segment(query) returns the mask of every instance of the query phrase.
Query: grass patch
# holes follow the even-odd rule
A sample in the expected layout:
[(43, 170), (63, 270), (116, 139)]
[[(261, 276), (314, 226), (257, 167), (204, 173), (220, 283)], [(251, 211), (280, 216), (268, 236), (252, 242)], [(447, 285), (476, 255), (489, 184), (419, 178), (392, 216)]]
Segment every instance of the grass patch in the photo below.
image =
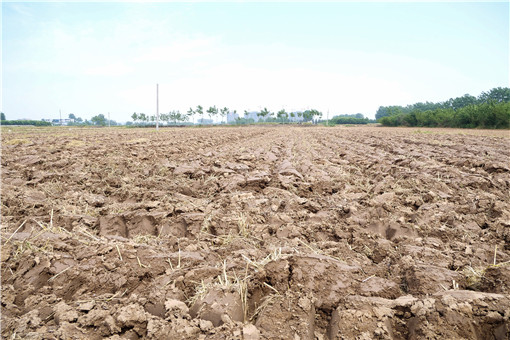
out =
[(159, 240), (159, 238), (153, 235), (148, 235), (150, 234), (144, 235), (143, 235), (139, 234), (141, 235), (136, 235), (133, 239), (134, 242), (140, 244), (149, 244), (156, 240)]
[(216, 279), (207, 283), (203, 280), (195, 286), (195, 293), (187, 301), (188, 305), (191, 307), (199, 301), (205, 298), (205, 297), (211, 289), (219, 288), (224, 291), (236, 291), (239, 295), (243, 312), (244, 322), (248, 321), (248, 281), (250, 277), (248, 274), (248, 263), (246, 266), (243, 278), (239, 277), (235, 271), (230, 276), (227, 272), (227, 264), (225, 259), (222, 263), (222, 272), (218, 275)]
[(132, 139), (126, 142), (128, 144), (136, 144), (145, 143), (149, 142), (149, 139), (145, 138), (135, 138), (137, 139)]
[(33, 143), (30, 140), (21, 138), (16, 138), (4, 142), (5, 145), (20, 145)]
[(80, 147), (85, 145), (85, 142), (78, 140), (73, 140), (69, 141), (67, 145), (70, 147)]
[(26, 252), (37, 253), (37, 252), (44, 253), (53, 253), (53, 248), (48, 239), (44, 245), (37, 245), (27, 238), (26, 240), (16, 241), (13, 242), (14, 249), (13, 258), (18, 261)]
[(419, 130), (414, 130), (413, 133), (418, 134), (433, 134), (438, 132), (426, 130), (417, 129)]

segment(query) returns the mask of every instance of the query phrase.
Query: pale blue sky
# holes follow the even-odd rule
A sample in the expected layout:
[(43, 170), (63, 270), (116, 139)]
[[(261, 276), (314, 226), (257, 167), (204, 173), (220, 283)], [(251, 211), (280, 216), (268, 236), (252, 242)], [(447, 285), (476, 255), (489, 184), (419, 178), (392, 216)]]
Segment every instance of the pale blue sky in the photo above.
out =
[(110, 112), (113, 120), (126, 121), (133, 112), (156, 113), (155, 94), (156, 83), (160, 83), (160, 112), (178, 109), (185, 111), (191, 106), (226, 106), (239, 112), (267, 107), (271, 110), (316, 108), (331, 114), (359, 112), (373, 118), (379, 105), (410, 104), (419, 101), (439, 101), (468, 93), (475, 95), (498, 86), (509, 86), (509, 2), (361, 3), (339, 2), (313, 3), (294, 2), (148, 3), (63, 3), (4, 3), (2, 8), (2, 110), (9, 118), (58, 118), (59, 109), (87, 119), (97, 114)]

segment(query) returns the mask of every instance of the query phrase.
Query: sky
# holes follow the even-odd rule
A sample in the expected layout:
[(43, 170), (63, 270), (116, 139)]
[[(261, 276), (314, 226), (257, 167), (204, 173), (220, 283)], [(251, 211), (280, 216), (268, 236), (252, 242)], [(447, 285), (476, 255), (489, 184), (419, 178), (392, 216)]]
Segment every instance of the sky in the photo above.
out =
[(5, 2), (1, 3), (2, 17), (2, 74), (1, 109), (9, 119), (37, 119), (66, 117), (70, 112), (85, 119), (101, 113), (121, 122), (129, 120), (133, 112), (156, 114), (156, 84), (159, 84), (159, 111), (164, 113), (173, 110), (184, 112), (197, 105), (227, 107), (238, 112), (262, 110), (266, 106), (270, 111), (317, 109), (328, 115), (361, 113), (372, 119), (379, 106), (404, 105), (427, 101), (442, 101), (468, 93), (476, 96), (495, 87), (509, 87), (509, 2), (340, 2), (125, 2)]

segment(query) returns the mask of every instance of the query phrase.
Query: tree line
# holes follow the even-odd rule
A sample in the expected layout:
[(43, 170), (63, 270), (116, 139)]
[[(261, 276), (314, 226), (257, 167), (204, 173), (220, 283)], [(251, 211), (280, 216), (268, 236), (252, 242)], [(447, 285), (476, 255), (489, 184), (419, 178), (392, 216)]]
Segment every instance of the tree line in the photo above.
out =
[(374, 123), (375, 121), (364, 117), (364, 115), (360, 113), (355, 113), (357, 114), (343, 114), (334, 116), (329, 122), (329, 123), (334, 125), (343, 124), (363, 124)]
[[(94, 116), (89, 120), (78, 117), (72, 113), (68, 115), (68, 120), (64, 125), (71, 126), (103, 126), (110, 125), (112, 126), (119, 125), (116, 121), (112, 120), (108, 120), (103, 114), (99, 114)], [(1, 116), (1, 125), (22, 125), (45, 126), (51, 126), (54, 124), (58, 125), (62, 124), (64, 120), (58, 119), (54, 119), (53, 121), (37, 120), (6, 120), (6, 115), (2, 111)]]
[(330, 124), (336, 124), (334, 125), (343, 124), (367, 124), (371, 121), (367, 118), (346, 117), (344, 117), (340, 116), (338, 117), (334, 117), (330, 120)]
[(7, 120), (6, 117), (5, 113), (1, 112), (0, 115), (0, 125), (23, 125), (44, 126), (51, 126), (51, 123), (43, 121), (33, 120)]
[[(247, 124), (256, 123), (252, 113), (244, 109), (244, 117), (237, 114), (237, 110), (230, 111), (229, 107), (219, 108), (212, 106), (206, 109), (199, 104), (195, 108), (191, 107), (186, 113), (182, 113), (178, 110), (173, 110), (167, 113), (160, 114), (159, 121), (168, 124), (184, 124), (191, 121), (194, 123), (194, 118), (198, 117), (197, 124), (213, 124), (214, 118), (218, 117), (221, 123), (226, 123), (228, 113), (230, 113), (236, 116), (233, 124)], [(284, 108), (274, 113), (265, 107), (263, 109), (255, 113), (258, 122), (279, 122), (283, 123), (297, 120), (307, 122), (322, 117), (322, 113), (316, 109), (294, 112), (287, 112)], [(130, 116), (135, 124), (144, 125), (153, 125), (157, 119), (156, 115), (148, 115), (144, 113), (134, 113)]]
[(120, 124), (115, 121), (116, 120), (108, 120), (105, 116), (104, 114), (100, 114), (93, 116), (90, 120), (90, 121), (86, 119), (85, 120), (71, 113), (67, 117), (72, 120), (71, 122), (67, 123), (67, 125), (72, 126), (108, 126), (106, 125), (115, 126)]
[(434, 103), (433, 102), (417, 103), (405, 107), (399, 106), (380, 106), (376, 114), (377, 121), (386, 126), (408, 126), (431, 127), (474, 128), (510, 128), (510, 88), (497, 87), (482, 93), (477, 97), (468, 94), (442, 102)]
[[(310, 109), (303, 111), (298, 111), (288, 112), (284, 109), (277, 111), (273, 112), (264, 107), (261, 111), (255, 112), (258, 122), (275, 123), (277, 122), (282, 123), (288, 123), (297, 121), (302, 122), (309, 122), (316, 121), (322, 117), (322, 113), (318, 110), (314, 109)], [(245, 110), (244, 112), (245, 118), (249, 117), (250, 113)]]

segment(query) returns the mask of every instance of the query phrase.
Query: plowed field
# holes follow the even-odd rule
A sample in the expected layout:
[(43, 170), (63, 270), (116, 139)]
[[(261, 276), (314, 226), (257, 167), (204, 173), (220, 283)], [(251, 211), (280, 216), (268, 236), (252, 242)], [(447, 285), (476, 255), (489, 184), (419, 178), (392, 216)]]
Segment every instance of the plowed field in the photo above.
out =
[(235, 128), (164, 128), (158, 132), (146, 129), (2, 128), (1, 337), (12, 339), (366, 339), (508, 339), (510, 335), (510, 137), (508, 131), (386, 128), (376, 127), (253, 127)]

